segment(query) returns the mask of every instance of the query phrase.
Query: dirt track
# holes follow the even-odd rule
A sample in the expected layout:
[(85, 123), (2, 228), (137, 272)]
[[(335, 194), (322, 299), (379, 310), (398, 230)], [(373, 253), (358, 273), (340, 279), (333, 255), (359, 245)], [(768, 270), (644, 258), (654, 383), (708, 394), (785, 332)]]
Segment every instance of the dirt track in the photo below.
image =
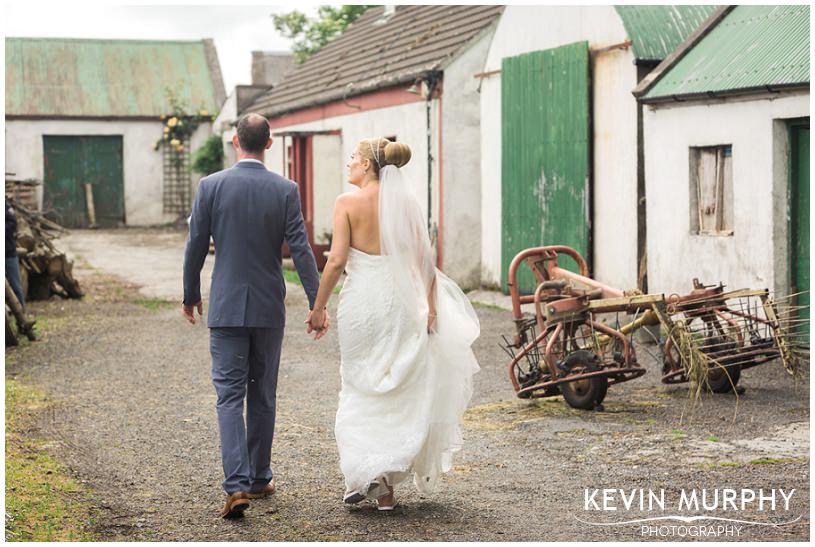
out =
[[(176, 307), (138, 300), (172, 291), (172, 272), (176, 271), (179, 294), (184, 233), (152, 230), (128, 230), (116, 232), (75, 232), (63, 245), (79, 255), (77, 274), (90, 296), (83, 301), (32, 302), (31, 311), (46, 319), (44, 340), (15, 351), (14, 364), (5, 372), (43, 388), (58, 401), (57, 410), (43, 417), (43, 430), (56, 441), (53, 448), (94, 492), (99, 504), (99, 535), (106, 540), (483, 540), (642, 540), (639, 525), (595, 526), (578, 521), (613, 522), (671, 513), (584, 511), (584, 488), (665, 489), (668, 500), (677, 500), (680, 488), (795, 489), (789, 511), (712, 512), (708, 515), (776, 523), (802, 518), (782, 527), (741, 525), (740, 536), (710, 539), (809, 540), (809, 370), (795, 383), (776, 362), (745, 371), (741, 382), (748, 389), (737, 401), (734, 395), (707, 396), (691, 413), (686, 387), (659, 384), (659, 366), (643, 347), (637, 354), (650, 372), (640, 379), (610, 388), (603, 413), (571, 410), (560, 397), (534, 402), (516, 400), (506, 375), (506, 357), (496, 342), (513, 328), (508, 311), (478, 307), (483, 332), (474, 349), (482, 367), (466, 419), (465, 451), (437, 494), (421, 498), (410, 486), (396, 492), (402, 507), (391, 515), (378, 514), (372, 504), (350, 509), (341, 503), (342, 483), (333, 436), (333, 421), (339, 386), (337, 330), (315, 343), (300, 328), (307, 304), (301, 290), (288, 290), (289, 315), (281, 368), (273, 465), (279, 492), (270, 499), (254, 502), (242, 521), (219, 520), (221, 471), (206, 327), (183, 322)], [(142, 263), (137, 278), (129, 278), (125, 262)], [(335, 318), (336, 296), (328, 308)], [(696, 539), (673, 536), (666, 540)]]

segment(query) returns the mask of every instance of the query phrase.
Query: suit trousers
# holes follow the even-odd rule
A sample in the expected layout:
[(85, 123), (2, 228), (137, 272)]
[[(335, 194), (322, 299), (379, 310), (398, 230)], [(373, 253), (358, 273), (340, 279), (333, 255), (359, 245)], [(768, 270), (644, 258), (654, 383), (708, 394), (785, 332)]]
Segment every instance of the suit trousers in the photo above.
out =
[[(217, 395), (217, 410), (224, 475), (223, 488), (226, 493), (260, 491), (271, 481), (273, 474), (270, 466), (275, 420), (277, 380), (284, 328), (232, 327), (210, 328), (210, 349), (212, 360), (212, 379)], [(246, 419), (244, 424), (244, 398), (246, 402)]]

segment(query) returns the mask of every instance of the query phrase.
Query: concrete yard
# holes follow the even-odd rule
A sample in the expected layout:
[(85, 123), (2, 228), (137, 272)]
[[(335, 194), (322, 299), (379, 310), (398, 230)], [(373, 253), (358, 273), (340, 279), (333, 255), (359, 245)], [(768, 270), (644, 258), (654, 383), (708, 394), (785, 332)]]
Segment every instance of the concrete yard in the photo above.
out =
[[(690, 404), (687, 385), (662, 386), (656, 346), (637, 345), (638, 357), (649, 372), (639, 379), (609, 388), (603, 412), (573, 410), (559, 397), (529, 401), (515, 398), (507, 373), (508, 358), (498, 345), (501, 333), (511, 334), (513, 327), (504, 297), (480, 294), (477, 309), (483, 330), (474, 348), (481, 367), (465, 422), (464, 447), (438, 493), (421, 497), (410, 484), (396, 491), (400, 506), (393, 514), (380, 515), (370, 503), (350, 508), (342, 503), (343, 485), (333, 433), (339, 383), (339, 352), (336, 327), (317, 343), (305, 334), (306, 300), (300, 286), (288, 285), (288, 322), (281, 365), (273, 465), (279, 492), (265, 500), (253, 501), (243, 520), (219, 520), (221, 469), (207, 330), (204, 324), (189, 325), (180, 315), (181, 277), (185, 232), (172, 229), (77, 230), (55, 242), (76, 260), (75, 273), (88, 294), (82, 301), (31, 302), (29, 311), (44, 319), (42, 340), (7, 351), (6, 375), (45, 390), (58, 408), (41, 416), (40, 433), (54, 441), (49, 445), (98, 500), (97, 533), (102, 540), (225, 541), (238, 540), (561, 541), (696, 540), (692, 535), (643, 536), (643, 525), (702, 529), (733, 524), (732, 533), (707, 540), (810, 540), (809, 363), (798, 380), (789, 377), (777, 361), (743, 372), (744, 395), (705, 395), (699, 404)], [(777, 494), (775, 511), (748, 501), (743, 509), (679, 510), (680, 494), (726, 489)], [(665, 510), (638, 506), (625, 510), (618, 490), (628, 494), (664, 490)], [(674, 515), (705, 517), (693, 522), (669, 520), (613, 524)], [(599, 489), (593, 498), (602, 509), (605, 488), (616, 510), (602, 511), (585, 499)], [(205, 306), (213, 257), (209, 255), (202, 280)], [(337, 295), (328, 304), (332, 319), (336, 318)], [(792, 494), (786, 507), (778, 489)]]

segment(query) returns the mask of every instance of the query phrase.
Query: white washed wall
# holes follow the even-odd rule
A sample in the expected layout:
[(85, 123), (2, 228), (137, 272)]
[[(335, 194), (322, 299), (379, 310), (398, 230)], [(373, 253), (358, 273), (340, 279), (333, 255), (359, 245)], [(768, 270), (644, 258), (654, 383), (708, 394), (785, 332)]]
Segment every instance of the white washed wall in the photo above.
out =
[[(422, 207), (423, 214), (427, 215), (427, 146), (425, 101), (362, 112), (273, 129), (271, 133), (290, 131), (316, 131), (341, 130), (341, 153), (338, 160), (333, 156), (324, 157), (314, 152), (314, 173), (324, 173), (326, 178), (314, 179), (314, 205), (315, 225), (318, 218), (329, 219), (333, 218), (333, 203), (338, 194), (357, 190), (347, 180), (347, 163), (360, 140), (371, 137), (396, 136), (398, 141), (405, 143), (411, 148), (412, 160), (403, 168), (411, 182), (411, 187)], [(273, 147), (266, 153), (265, 162), (269, 169), (280, 174), (284, 173), (283, 137), (273, 137)], [(436, 123), (437, 109), (435, 99), (431, 115), (433, 152), (435, 158), (437, 146)], [(434, 219), (438, 219), (438, 193), (436, 187), (438, 176), (436, 164), (433, 179), (433, 205)], [(327, 175), (333, 171), (343, 181), (341, 186), (337, 185), (335, 177)]]
[[(768, 288), (784, 294), (787, 290), (788, 262), (786, 253), (788, 152), (784, 119), (809, 116), (809, 93), (779, 95), (758, 99), (733, 99), (706, 104), (697, 102), (646, 108), (644, 118), (648, 240), (648, 266), (649, 288), (651, 292), (689, 292), (694, 276), (707, 284), (723, 282), (730, 288)], [(689, 147), (732, 144), (734, 228), (733, 236), (702, 236), (690, 234), (690, 214)]]
[(442, 104), (443, 242), (443, 270), (464, 289), (479, 288), (481, 269), (481, 177), (479, 156), (481, 144), (480, 104), (478, 91), (479, 81), (473, 76), (482, 70), (492, 36), (492, 30), (480, 38), (444, 70), (444, 90)]
[[(162, 135), (162, 123), (158, 121), (130, 121), (6, 120), (5, 131), (5, 153), (6, 171), (14, 172), (19, 178), (33, 178), (44, 181), (43, 135), (63, 135), (80, 136), (103, 135), (121, 135), (123, 139), (123, 177), (126, 223), (132, 226), (161, 224), (175, 220), (174, 215), (163, 214), (162, 191), (163, 186), (162, 151), (153, 151), (153, 145)], [(201, 125), (193, 136), (191, 144), (194, 153), (210, 133), (211, 123)], [(197, 174), (193, 173), (190, 177), (194, 188), (197, 184)], [(38, 186), (38, 202), (42, 204), (42, 186)]]
[[(593, 69), (593, 116), (594, 209), (593, 228), (594, 276), (603, 282), (623, 288), (635, 287), (637, 277), (636, 158), (637, 104), (630, 91), (636, 86), (636, 69), (631, 51), (615, 50), (596, 57)], [(612, 6), (575, 7), (537, 6), (507, 6), (493, 38), (484, 71), (500, 70), (502, 58), (587, 40), (592, 48), (620, 43), (628, 37), (618, 15)], [(501, 78), (499, 74), (484, 79), (481, 86), (481, 100), (482, 258), (481, 277), (483, 285), (499, 285), (502, 270), (508, 266), (501, 263)]]

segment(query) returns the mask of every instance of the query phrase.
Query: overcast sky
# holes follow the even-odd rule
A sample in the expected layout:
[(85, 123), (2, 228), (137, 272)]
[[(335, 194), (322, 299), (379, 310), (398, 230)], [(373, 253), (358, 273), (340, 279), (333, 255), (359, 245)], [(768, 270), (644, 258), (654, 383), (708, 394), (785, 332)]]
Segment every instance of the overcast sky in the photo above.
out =
[(300, 4), (269, 6), (253, 5), (241, 6), (187, 5), (165, 6), (112, 6), (79, 4), (71, 1), (44, 6), (35, 1), (4, 6), (5, 15), (4, 28), (6, 36), (29, 37), (112, 38), (191, 40), (213, 37), (216, 46), (227, 94), (236, 84), (251, 84), (251, 50), (289, 51), (290, 41), (280, 36), (274, 28), (270, 14), (289, 12), (296, 8), (309, 14), (317, 13), (314, 5), (304, 7)]

